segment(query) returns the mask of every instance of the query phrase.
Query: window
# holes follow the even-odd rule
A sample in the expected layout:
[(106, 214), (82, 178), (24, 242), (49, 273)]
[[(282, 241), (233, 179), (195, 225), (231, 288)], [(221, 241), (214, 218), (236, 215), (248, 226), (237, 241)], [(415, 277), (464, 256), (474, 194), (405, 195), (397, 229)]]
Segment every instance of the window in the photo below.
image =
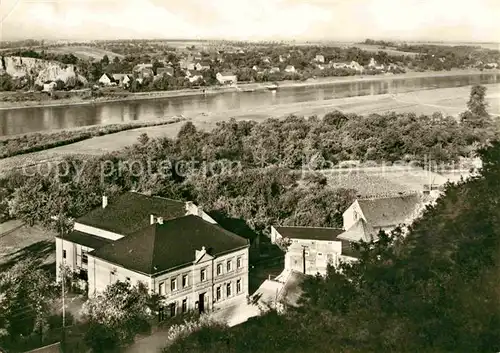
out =
[(130, 277), (126, 277), (126, 281), (129, 282), (131, 281), (131, 278)]
[(82, 251), (82, 264), (88, 264), (88, 258), (87, 253), (86, 251)]
[(65, 251), (64, 249), (62, 254), (64, 255), (62, 255), (65, 260), (66, 258), (66, 249)]
[(187, 299), (183, 299), (182, 304), (182, 313), (186, 313), (187, 311)]
[(160, 282), (159, 285), (159, 295), (164, 295), (165, 291), (165, 284), (164, 282)]
[(164, 320), (165, 319), (164, 308), (165, 307), (160, 307), (158, 313), (158, 318), (160, 322)]
[(177, 278), (173, 278), (175, 279), (171, 279), (171, 291), (173, 291), (177, 290)]
[(232, 287), (231, 284), (232, 283), (228, 283), (226, 286), (226, 296), (229, 297), (230, 297), (232, 293), (231, 292)]
[(237, 259), (237, 268), (241, 268), (242, 266), (242, 259), (243, 258), (239, 257)]
[(174, 302), (169, 305), (170, 309), (170, 317), (174, 317), (176, 314), (176, 303)]
[(319, 251), (317, 255), (319, 256), (321, 256), (324, 255), (320, 252)]
[(305, 256), (309, 256), (309, 251), (305, 251)]
[(200, 278), (202, 282), (205, 281), (206, 281), (206, 269), (202, 269), (200, 272)]
[(221, 300), (221, 287), (219, 287), (221, 286), (217, 287), (216, 292), (216, 299), (217, 301)]
[(239, 278), (236, 283), (236, 292), (239, 293), (241, 292), (241, 281)]
[(182, 287), (184, 288), (188, 286), (188, 277), (187, 275), (183, 275), (182, 278)]
[(222, 264), (217, 264), (217, 275), (221, 275), (222, 273)]
[(232, 261), (230, 260), (228, 261), (227, 262), (227, 272), (230, 272), (232, 269)]

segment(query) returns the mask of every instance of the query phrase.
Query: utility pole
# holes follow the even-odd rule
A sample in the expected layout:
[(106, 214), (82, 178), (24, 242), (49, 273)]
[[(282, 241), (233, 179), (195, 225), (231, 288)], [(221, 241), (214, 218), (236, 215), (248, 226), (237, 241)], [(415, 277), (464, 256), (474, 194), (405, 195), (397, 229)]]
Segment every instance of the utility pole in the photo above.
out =
[(302, 251), (303, 269), (303, 273), (306, 274), (306, 250), (307, 246), (303, 245), (302, 246), (303, 250)]
[[(65, 352), (65, 295), (65, 283), (66, 275), (65, 258), (66, 257), (62, 256), (62, 274), (61, 272), (62, 277), (61, 282), (62, 286), (62, 290), (61, 294), (62, 298), (62, 324), (61, 339), (61, 343), (62, 351)], [(61, 237), (63, 253), (64, 255), (64, 235), (65, 231), (63, 221), (64, 223), (64, 217), (60, 214), (54, 218), (56, 218), (58, 223), (60, 236)]]

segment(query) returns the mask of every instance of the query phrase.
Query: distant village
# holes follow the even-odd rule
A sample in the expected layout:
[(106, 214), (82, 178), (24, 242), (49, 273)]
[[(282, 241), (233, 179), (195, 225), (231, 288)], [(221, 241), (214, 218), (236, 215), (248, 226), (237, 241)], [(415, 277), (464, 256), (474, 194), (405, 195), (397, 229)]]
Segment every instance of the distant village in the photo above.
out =
[(454, 68), (465, 69), (498, 69), (500, 55), (499, 51), (474, 48), (450, 47), (396, 47), (392, 52), (370, 50), (365, 47), (334, 47), (271, 45), (240, 46), (232, 45), (192, 46), (172, 48), (153, 43), (118, 42), (98, 43), (93, 46), (76, 44), (55, 46), (44, 49), (33, 47), (4, 52), (0, 67), (0, 90), (5, 91), (17, 90), (51, 92), (58, 90), (73, 90), (83, 88), (99, 89), (116, 87), (130, 92), (172, 90), (213, 86), (236, 86), (243, 83), (268, 83), (275, 87), (279, 81), (302, 81), (324, 77), (363, 75), (384, 75), (401, 74), (410, 71), (440, 71)]

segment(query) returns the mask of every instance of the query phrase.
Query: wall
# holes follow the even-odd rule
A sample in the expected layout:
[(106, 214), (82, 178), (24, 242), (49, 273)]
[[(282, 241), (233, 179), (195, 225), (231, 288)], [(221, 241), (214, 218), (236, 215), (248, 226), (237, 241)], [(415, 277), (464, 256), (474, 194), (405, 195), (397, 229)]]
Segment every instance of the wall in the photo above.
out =
[[(224, 306), (234, 299), (245, 298), (248, 294), (248, 247), (216, 258), (206, 255), (197, 263), (191, 266), (168, 272), (153, 278), (153, 284), (155, 292), (159, 291), (160, 283), (164, 284), (166, 298), (164, 303), (166, 307), (174, 302), (177, 307), (177, 313), (181, 312), (182, 301), (186, 298), (188, 310), (197, 310), (196, 302), (199, 300), (199, 295), (205, 293), (205, 310), (210, 310)], [(215, 302), (216, 288), (221, 285), (221, 291), (222, 297), (220, 301)], [(232, 288), (232, 292), (230, 297), (226, 297), (226, 284), (231, 282)], [(223, 270), (221, 275), (216, 275), (216, 268), (218, 263), (222, 263)], [(171, 291), (171, 279), (177, 279), (177, 290)], [(188, 285), (182, 289), (182, 275), (186, 275), (188, 279)], [(241, 292), (236, 294), (236, 280), (241, 279)], [(206, 270), (207, 277), (206, 281), (201, 282), (201, 272), (202, 268)], [(232, 260), (232, 270), (228, 273), (226, 266), (228, 260)], [(236, 269), (236, 260), (240, 256), (242, 260), (240, 269)], [(169, 315), (168, 309), (165, 315)]]
[(271, 227), (271, 231), (270, 235), (271, 241), (274, 245), (276, 241), (277, 240), (282, 238), (282, 237), (280, 233), (272, 226)]
[(56, 238), (56, 278), (60, 278), (60, 267), (63, 262), (63, 250), (66, 250), (66, 257), (64, 260), (64, 265), (70, 268), (72, 271), (77, 272), (81, 269), (87, 270), (87, 264), (82, 263), (82, 252), (89, 252), (95, 249), (86, 247), (76, 243), (58, 238)]
[[(88, 254), (88, 281), (89, 289), (88, 293), (89, 297), (104, 291), (107, 286), (117, 281), (126, 281), (130, 280), (131, 285), (136, 285), (140, 281), (146, 284), (150, 288), (152, 288), (151, 284), (152, 282), (150, 277), (144, 274), (139, 273), (108, 262)], [(115, 275), (111, 275), (111, 271), (115, 271)]]
[[(354, 201), (349, 207), (343, 214), (343, 230), (347, 230), (352, 227), (357, 220), (364, 217), (360, 207), (357, 201)], [(356, 218), (356, 214), (358, 215)]]
[(186, 215), (193, 215), (201, 217), (204, 220), (212, 224), (217, 224), (217, 222), (207, 214), (203, 211), (202, 207), (195, 205), (193, 202), (189, 201), (185, 203)]
[(294, 270), (303, 273), (303, 263), (304, 251), (303, 246), (305, 246), (306, 274), (313, 275), (317, 273), (324, 275), (326, 273), (328, 262), (335, 266), (338, 264), (338, 260), (341, 253), (341, 242), (337, 241), (324, 241), (297, 239), (291, 239), (292, 243), (288, 248), (285, 257), (285, 270)]

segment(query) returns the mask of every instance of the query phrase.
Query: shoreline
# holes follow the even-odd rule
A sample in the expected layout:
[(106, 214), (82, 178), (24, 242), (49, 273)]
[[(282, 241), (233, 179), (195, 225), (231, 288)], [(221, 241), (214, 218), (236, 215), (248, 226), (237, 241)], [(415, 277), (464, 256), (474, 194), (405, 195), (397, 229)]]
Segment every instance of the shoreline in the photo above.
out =
[[(54, 163), (67, 155), (98, 156), (117, 151), (133, 144), (142, 133), (146, 133), (150, 138), (166, 137), (175, 138), (186, 121), (191, 121), (200, 131), (209, 131), (216, 127), (218, 122), (234, 118), (238, 121), (241, 120), (261, 122), (269, 118), (283, 119), (290, 115), (305, 116), (322, 116), (327, 113), (338, 110), (346, 114), (352, 113), (362, 115), (374, 113), (383, 114), (387, 112), (404, 113), (412, 112), (418, 115), (430, 115), (437, 111), (441, 112), (445, 116), (457, 117), (460, 112), (465, 110), (470, 91), (469, 87), (462, 86), (403, 93), (397, 97), (387, 94), (338, 98), (320, 101), (299, 102), (269, 106), (258, 106), (251, 109), (240, 109), (204, 114), (195, 112), (181, 116), (185, 121), (165, 125), (139, 128), (96, 137), (67, 145), (0, 159), (0, 177), (14, 170), (22, 170), (26, 167)], [(489, 110), (490, 115), (500, 116), (500, 83), (496, 83), (486, 96), (491, 106)], [(74, 127), (75, 131), (86, 127)]]
[[(261, 83), (243, 83), (237, 86), (223, 87), (212, 86), (202, 89), (175, 90), (173, 91), (157, 91), (134, 93), (126, 93), (122, 96), (114, 96), (102, 97), (92, 100), (86, 100), (75, 98), (64, 99), (57, 102), (50, 100), (42, 102), (36, 101), (0, 102), (0, 111), (35, 108), (43, 108), (88, 105), (96, 105), (108, 103), (149, 100), (192, 96), (211, 95), (232, 92), (243, 92), (262, 91), (268, 89), (269, 82), (263, 82)], [(456, 76), (463, 76), (487, 74), (487, 75), (500, 74), (500, 70), (480, 71), (476, 69), (468, 69), (464, 70), (456, 69), (458, 70), (442, 71), (410, 72), (403, 74), (391, 74), (367, 76), (359, 76), (325, 77), (306, 80), (308, 81), (282, 81), (278, 82), (278, 89), (285, 88), (332, 85), (346, 83), (385, 81), (398, 80), (416, 78), (426, 78)]]

